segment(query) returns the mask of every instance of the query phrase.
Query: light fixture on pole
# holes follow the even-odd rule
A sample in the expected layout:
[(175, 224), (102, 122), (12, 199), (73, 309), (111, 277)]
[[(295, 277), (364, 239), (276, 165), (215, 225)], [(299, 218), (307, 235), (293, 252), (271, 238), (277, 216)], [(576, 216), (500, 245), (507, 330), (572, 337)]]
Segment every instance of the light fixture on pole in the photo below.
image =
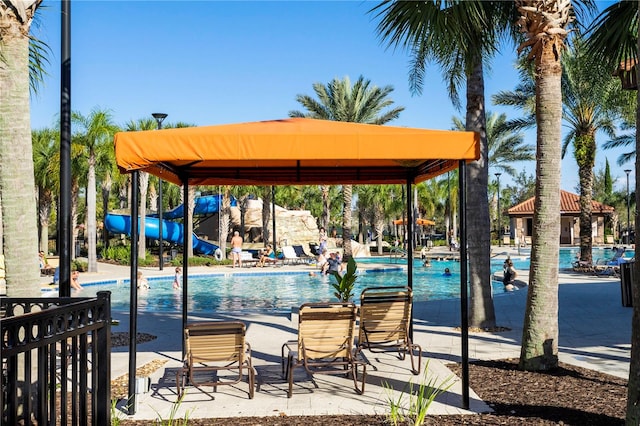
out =
[[(163, 270), (164, 263), (163, 250), (163, 215), (163, 190), (162, 179), (158, 178), (158, 205), (157, 209), (158, 213), (159, 252), (159, 270)], [(151, 113), (157, 123), (157, 128), (159, 131), (162, 127), (162, 123), (167, 116), (167, 114), (163, 113)]]
[(630, 244), (630, 203), (629, 182), (629, 175), (631, 171), (630, 169), (625, 169), (624, 171), (626, 174), (626, 184), (627, 194), (626, 198), (627, 204), (627, 233), (626, 244)]
[(501, 209), (500, 186), (500, 180), (501, 172), (496, 172), (495, 175), (497, 179), (497, 215), (498, 227), (497, 225), (498, 233), (498, 238), (499, 246), (502, 246), (502, 239), (501, 216)]

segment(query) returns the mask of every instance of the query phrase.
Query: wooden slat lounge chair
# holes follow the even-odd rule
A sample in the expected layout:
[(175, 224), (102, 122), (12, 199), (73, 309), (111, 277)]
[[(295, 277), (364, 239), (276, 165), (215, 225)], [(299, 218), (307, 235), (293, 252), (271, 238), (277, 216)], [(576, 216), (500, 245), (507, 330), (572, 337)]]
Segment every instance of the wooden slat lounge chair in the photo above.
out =
[[(298, 337), (297, 341), (291, 341), (284, 344), (282, 348), (282, 355), (283, 371), (285, 371), (285, 348), (288, 352), (286, 362), (286, 377), (288, 381), (288, 397), (292, 396), (294, 372), (295, 368), (301, 366), (313, 377), (314, 374), (348, 374), (352, 377), (357, 394), (363, 394), (366, 377), (366, 361), (356, 355), (354, 345), (354, 330), (356, 319), (356, 306), (352, 303), (308, 303), (301, 306), (299, 312)], [(362, 367), (360, 387), (357, 380), (359, 367)]]
[[(362, 291), (361, 295), (359, 336), (358, 341), (358, 351), (366, 348), (370, 350), (377, 348), (382, 349), (397, 348), (399, 357), (402, 361), (407, 353), (411, 359), (411, 370), (413, 374), (419, 374), (421, 367), (422, 348), (412, 342), (409, 335), (409, 328), (411, 319), (412, 301), (412, 290), (407, 287), (370, 287)], [(414, 352), (417, 352), (417, 369), (414, 358)]]
[[(225, 322), (210, 321), (187, 324), (185, 331), (186, 353), (183, 367), (176, 373), (176, 381), (178, 397), (180, 397), (187, 384), (198, 387), (204, 385), (213, 386), (214, 393), (219, 385), (231, 385), (239, 383), (242, 379), (246, 370), (249, 386), (249, 398), (253, 398), (255, 383), (255, 370), (252, 365), (250, 345), (245, 341), (246, 327), (244, 323), (235, 321)], [(238, 372), (228, 379), (218, 376), (218, 371), (234, 371)]]

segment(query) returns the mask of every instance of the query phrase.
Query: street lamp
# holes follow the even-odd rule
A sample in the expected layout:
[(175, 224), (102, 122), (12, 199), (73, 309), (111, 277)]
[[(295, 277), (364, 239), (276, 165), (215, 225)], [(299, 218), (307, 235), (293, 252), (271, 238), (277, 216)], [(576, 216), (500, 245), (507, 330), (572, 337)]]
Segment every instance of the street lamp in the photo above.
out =
[(502, 246), (502, 242), (501, 215), (501, 209), (500, 188), (500, 180), (501, 172), (496, 172), (495, 175), (497, 179), (497, 206), (498, 212), (497, 216), (498, 222), (498, 238), (499, 246)]
[[(160, 177), (158, 180), (158, 217), (159, 225), (158, 223), (159, 241), (159, 270), (163, 270), (164, 263), (163, 254), (163, 189), (162, 180)], [(157, 128), (159, 131), (162, 127), (162, 123), (167, 116), (167, 113), (151, 113), (157, 123)]]
[(630, 169), (625, 169), (624, 171), (626, 174), (627, 197), (626, 202), (627, 200), (627, 236), (626, 243), (629, 244), (630, 242), (630, 206), (629, 185), (629, 175), (631, 171)]

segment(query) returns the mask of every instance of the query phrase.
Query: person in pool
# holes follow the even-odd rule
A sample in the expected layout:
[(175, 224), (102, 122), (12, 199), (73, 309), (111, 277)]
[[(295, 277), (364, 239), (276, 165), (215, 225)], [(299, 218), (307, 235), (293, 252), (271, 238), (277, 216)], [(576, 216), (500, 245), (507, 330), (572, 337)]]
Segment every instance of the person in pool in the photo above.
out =
[(444, 276), (450, 276), (452, 275), (450, 270), (449, 268), (445, 268), (443, 275)]

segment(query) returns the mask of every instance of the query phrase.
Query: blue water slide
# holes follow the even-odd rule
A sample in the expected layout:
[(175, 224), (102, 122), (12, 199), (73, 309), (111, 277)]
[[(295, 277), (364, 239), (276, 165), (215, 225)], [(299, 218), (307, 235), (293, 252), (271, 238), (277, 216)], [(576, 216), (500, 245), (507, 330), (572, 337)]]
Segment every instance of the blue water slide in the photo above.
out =
[[(212, 214), (218, 212), (219, 210), (223, 195), (209, 195), (195, 198), (194, 215), (203, 215)], [(163, 218), (170, 219), (183, 218), (183, 203), (172, 210), (163, 213)], [(231, 197), (231, 206), (237, 206), (237, 200), (233, 197)]]
[[(123, 215), (108, 213), (104, 219), (104, 223), (108, 231), (112, 233), (120, 233), (130, 235), (131, 229), (131, 219), (129, 215)], [(176, 222), (162, 220), (162, 226), (163, 240), (182, 245), (184, 228), (182, 224)], [(208, 255), (215, 255), (219, 248), (218, 246), (200, 238), (195, 233), (192, 235), (193, 249), (197, 252)], [(147, 216), (145, 220), (145, 234), (146, 238), (155, 239), (159, 239), (159, 222), (158, 218)]]

